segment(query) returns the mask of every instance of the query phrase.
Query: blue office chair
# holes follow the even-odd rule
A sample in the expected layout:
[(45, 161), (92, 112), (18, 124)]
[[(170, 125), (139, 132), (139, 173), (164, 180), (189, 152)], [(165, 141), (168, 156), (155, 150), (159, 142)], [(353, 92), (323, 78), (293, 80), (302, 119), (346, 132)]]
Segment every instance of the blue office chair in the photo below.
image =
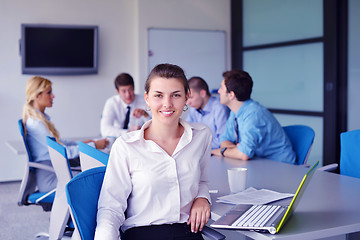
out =
[(20, 188), (17, 202), (19, 206), (28, 205), (38, 205), (42, 207), (44, 211), (50, 211), (54, 200), (56, 188), (51, 191), (47, 192), (39, 192), (37, 189), (35, 171), (37, 169), (42, 169), (54, 172), (54, 169), (50, 166), (39, 163), (33, 161), (29, 146), (28, 146), (25, 134), (24, 127), (22, 119), (18, 120), (18, 124), (21, 136), (26, 149), (26, 167), (23, 179), (22, 180)]
[[(341, 146), (340, 155), (340, 174), (348, 176), (360, 178), (360, 150), (359, 146), (360, 140), (360, 129), (341, 133), (340, 136), (340, 148)], [(334, 163), (322, 167), (317, 170), (325, 171), (336, 171), (338, 167), (338, 163)]]
[(291, 143), (292, 143), (293, 149), (296, 155), (296, 165), (305, 165), (309, 154), (314, 140), (315, 134), (314, 130), (310, 127), (303, 125), (291, 125), (289, 126), (284, 126), (283, 128), (287, 135)]
[[(90, 169), (79, 174), (69, 181), (69, 182), (66, 186), (67, 201), (69, 205), (72, 218), (79, 233), (82, 240), (93, 240), (95, 232), (96, 225), (97, 205), (100, 192), (106, 168), (104, 165), (103, 167), (99, 167)], [(217, 240), (225, 239), (225, 236), (211, 228), (205, 227), (202, 233), (210, 239)]]
[(50, 219), (50, 225), (49, 229), (50, 239), (61, 239), (68, 228), (70, 229), (74, 227), (71, 221), (70, 214), (66, 199), (65, 186), (73, 177), (69, 162), (68, 160), (66, 148), (55, 140), (54, 138), (46, 136), (46, 139), (48, 147), (50, 157), (53, 168), (54, 168), (57, 179), (57, 185), (55, 197), (51, 212)]
[(83, 142), (78, 142), (79, 148), (79, 153), (81, 169), (83, 171), (93, 168), (97, 167), (106, 166), (108, 162), (109, 154), (103, 152)]
[(355, 130), (341, 133), (340, 136), (340, 143), (341, 147), (340, 156), (340, 174), (348, 176), (360, 178), (360, 146), (359, 148), (360, 142), (360, 128), (359, 130)]

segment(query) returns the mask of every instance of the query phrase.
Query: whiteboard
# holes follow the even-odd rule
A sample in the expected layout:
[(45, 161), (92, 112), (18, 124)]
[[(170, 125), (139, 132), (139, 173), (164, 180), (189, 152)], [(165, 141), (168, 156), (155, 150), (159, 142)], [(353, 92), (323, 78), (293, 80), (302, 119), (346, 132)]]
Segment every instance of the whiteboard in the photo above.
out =
[(183, 68), (188, 79), (193, 76), (200, 76), (208, 83), (210, 91), (218, 89), (223, 78), (222, 74), (226, 69), (226, 35), (225, 31), (205, 30), (166, 29), (150, 28), (148, 31), (148, 73), (158, 64), (163, 63), (168, 63), (175, 64)]

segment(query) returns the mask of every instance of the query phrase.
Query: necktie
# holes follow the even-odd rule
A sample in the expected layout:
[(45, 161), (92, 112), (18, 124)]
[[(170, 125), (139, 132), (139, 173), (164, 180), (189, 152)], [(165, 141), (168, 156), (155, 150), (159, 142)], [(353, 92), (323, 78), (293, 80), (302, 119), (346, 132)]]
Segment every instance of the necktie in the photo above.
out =
[(128, 129), (129, 120), (130, 116), (130, 106), (127, 106), (127, 110), (128, 108), (126, 115), (124, 123), (123, 129)]
[(200, 108), (196, 109), (196, 111), (200, 113), (202, 115), (204, 115), (204, 113), (202, 109)]
[(235, 119), (235, 128), (236, 140), (236, 144), (239, 143), (239, 132), (237, 118), (235, 117), (234, 121)]

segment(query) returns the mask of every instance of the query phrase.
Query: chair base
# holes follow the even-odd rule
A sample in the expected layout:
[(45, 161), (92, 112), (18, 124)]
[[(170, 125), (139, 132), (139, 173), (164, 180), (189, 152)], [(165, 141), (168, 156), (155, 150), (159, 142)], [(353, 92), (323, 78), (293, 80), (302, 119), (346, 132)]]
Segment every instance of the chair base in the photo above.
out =
[(49, 238), (49, 234), (44, 232), (41, 232), (36, 234), (34, 239), (37, 240), (48, 240)]
[(47, 212), (51, 211), (52, 207), (53, 204), (51, 203), (40, 203), (37, 205), (40, 205), (43, 209), (46, 213)]

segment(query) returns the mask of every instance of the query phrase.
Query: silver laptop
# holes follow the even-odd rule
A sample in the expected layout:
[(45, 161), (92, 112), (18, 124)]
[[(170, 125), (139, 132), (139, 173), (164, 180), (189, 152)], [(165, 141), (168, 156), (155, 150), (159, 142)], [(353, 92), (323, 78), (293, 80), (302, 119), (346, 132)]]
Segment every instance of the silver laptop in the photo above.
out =
[(232, 229), (243, 230), (251, 230), (263, 232), (267, 232), (274, 234), (278, 232), (284, 224), (294, 211), (298, 204), (315, 171), (314, 169), (318, 166), (319, 162), (316, 162), (305, 175), (302, 180), (289, 206), (263, 205), (247, 205), (243, 204), (237, 205), (231, 209), (211, 225), (211, 227), (218, 228)]

